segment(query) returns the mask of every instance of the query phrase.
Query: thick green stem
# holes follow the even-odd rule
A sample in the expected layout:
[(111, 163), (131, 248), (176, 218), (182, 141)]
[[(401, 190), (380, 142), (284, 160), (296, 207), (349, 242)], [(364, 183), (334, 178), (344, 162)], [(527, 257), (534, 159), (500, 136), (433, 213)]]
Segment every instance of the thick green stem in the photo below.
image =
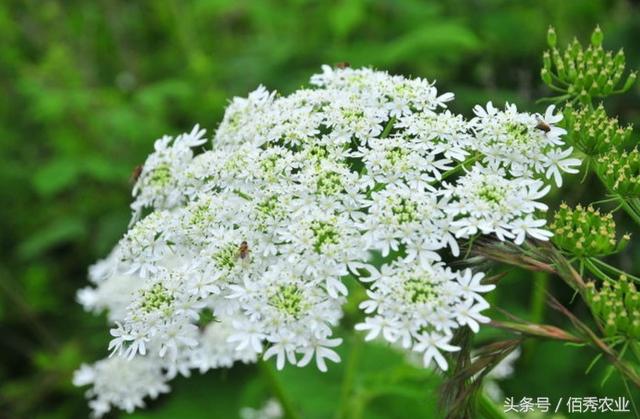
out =
[(533, 272), (533, 290), (531, 299), (530, 314), (530, 319), (532, 323), (541, 324), (544, 319), (545, 301), (549, 280), (549, 275), (544, 272)]
[(635, 211), (631, 205), (629, 205), (624, 198), (620, 197), (620, 202), (622, 207), (627, 213), (634, 221), (636, 224), (640, 225), (640, 215)]
[[(339, 410), (337, 412), (336, 417), (339, 419), (358, 419), (359, 416), (356, 416), (352, 408), (354, 404), (352, 398), (353, 394), (353, 386), (359, 362), (361, 347), (361, 338), (357, 335), (353, 334), (352, 339), (351, 349), (349, 357), (346, 361), (345, 370), (341, 388), (341, 397)], [(361, 409), (357, 409), (360, 413), (361, 413)]]
[(636, 211), (636, 213), (640, 214), (640, 200), (637, 198), (631, 198), (629, 201), (630, 206)]
[(636, 341), (631, 341), (630, 344), (632, 351), (634, 354), (638, 362), (640, 363), (640, 342)]
[(640, 417), (640, 416), (637, 405), (636, 405), (634, 397), (628, 384), (627, 379), (623, 376), (622, 375), (622, 380), (624, 384), (627, 394), (628, 395), (632, 405), (635, 417), (637, 418)]
[(264, 377), (268, 383), (274, 396), (275, 396), (281, 405), (286, 419), (301, 419), (300, 415), (294, 406), (292, 400), (289, 398), (271, 365), (264, 361), (260, 361), (258, 364), (262, 372)]
[[(549, 279), (549, 275), (544, 272), (534, 272), (533, 274), (532, 293), (530, 305), (530, 321), (535, 324), (541, 324), (544, 320), (545, 302)], [(526, 343), (525, 359), (526, 358), (527, 364), (532, 357), (537, 342), (536, 340), (531, 340)]]
[(480, 391), (477, 398), (477, 403), (478, 411), (483, 418), (488, 419), (506, 419), (507, 415), (492, 401), (488, 397), (487, 395)]

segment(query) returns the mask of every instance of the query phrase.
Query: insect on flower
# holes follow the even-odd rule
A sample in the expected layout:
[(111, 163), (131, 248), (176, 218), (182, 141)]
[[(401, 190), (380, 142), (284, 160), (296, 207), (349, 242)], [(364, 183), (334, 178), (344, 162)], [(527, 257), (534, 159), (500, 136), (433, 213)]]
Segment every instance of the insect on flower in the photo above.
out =
[(539, 117), (537, 119), (538, 124), (537, 122), (536, 128), (546, 133), (550, 132), (551, 131), (551, 127), (545, 121)]
[(247, 241), (242, 241), (239, 247), (238, 253), (238, 257), (241, 259), (246, 260), (250, 252), (250, 250)]
[(339, 62), (335, 64), (335, 67), (339, 69), (343, 69), (351, 67), (350, 63), (348, 62)]
[(139, 178), (143, 170), (144, 165), (140, 163), (140, 165), (135, 166), (130, 176), (129, 180), (131, 184), (135, 184)]

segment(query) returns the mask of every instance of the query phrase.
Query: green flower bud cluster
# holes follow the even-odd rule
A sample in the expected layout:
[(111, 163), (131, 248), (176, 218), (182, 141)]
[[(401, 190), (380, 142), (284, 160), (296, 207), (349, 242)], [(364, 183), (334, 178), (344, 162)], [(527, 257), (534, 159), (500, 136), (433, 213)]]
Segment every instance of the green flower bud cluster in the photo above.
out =
[(432, 302), (437, 296), (437, 289), (429, 279), (419, 278), (411, 278), (405, 283), (405, 287), (407, 294), (407, 296), (412, 303), (418, 303), (422, 304)]
[(317, 253), (322, 253), (325, 245), (335, 245), (339, 243), (340, 235), (336, 228), (330, 224), (325, 222), (315, 221), (311, 225), (311, 230), (313, 233), (315, 241), (314, 242), (314, 248)]
[(557, 247), (573, 255), (580, 257), (595, 257), (613, 254), (623, 249), (631, 238), (626, 233), (620, 241), (616, 240), (616, 226), (611, 213), (602, 213), (591, 206), (585, 207), (578, 205), (574, 208), (570, 208), (567, 204), (563, 203), (555, 214), (553, 222), (549, 226), (554, 235), (552, 239)]
[(174, 300), (174, 298), (162, 283), (156, 283), (149, 289), (141, 291), (142, 297), (141, 308), (146, 313), (150, 313), (157, 310), (162, 310), (167, 311)]
[(406, 198), (401, 198), (396, 204), (391, 207), (393, 213), (397, 218), (399, 223), (402, 224), (413, 222), (418, 219), (418, 209), (417, 204)]
[(634, 283), (629, 280), (626, 275), (620, 275), (619, 280), (612, 283), (605, 281), (600, 289), (597, 289), (594, 282), (587, 283), (587, 301), (594, 316), (600, 320), (607, 336), (627, 336), (632, 339), (640, 339), (640, 294), (637, 290)]
[(239, 245), (230, 243), (223, 247), (216, 253), (213, 256), (216, 266), (221, 269), (226, 269), (231, 270), (235, 266), (239, 253)]
[(597, 156), (613, 149), (622, 150), (629, 142), (634, 128), (630, 125), (623, 127), (620, 126), (617, 118), (609, 118), (601, 103), (595, 110), (590, 107), (583, 107), (579, 109), (575, 108), (569, 103), (564, 110), (564, 125), (568, 132), (564, 138), (567, 143), (573, 146), (589, 156)]
[(268, 304), (278, 310), (282, 313), (296, 319), (298, 319), (305, 310), (306, 306), (301, 289), (297, 285), (280, 285), (273, 290), (268, 300)]
[(635, 72), (630, 73), (622, 84), (625, 71), (625, 57), (622, 48), (615, 55), (610, 51), (605, 51), (602, 47), (603, 34), (598, 26), (592, 34), (591, 44), (585, 49), (575, 38), (562, 53), (556, 48), (557, 38), (554, 29), (550, 27), (547, 38), (550, 49), (543, 54), (543, 68), (541, 72), (542, 80), (551, 88), (578, 99), (583, 103), (591, 103), (591, 98), (601, 97), (624, 92), (631, 88), (637, 76)]
[(342, 191), (344, 188), (342, 184), (342, 175), (338, 173), (334, 172), (329, 172), (321, 176), (317, 182), (317, 189), (319, 194), (326, 196), (330, 196), (335, 195)]
[(172, 180), (172, 175), (170, 166), (167, 164), (161, 164), (151, 171), (145, 180), (151, 185), (159, 187), (164, 187), (170, 184)]
[(609, 153), (601, 156), (596, 160), (596, 170), (602, 182), (610, 192), (625, 198), (629, 198), (640, 197), (640, 153), (636, 147), (633, 150), (620, 152), (613, 150)]

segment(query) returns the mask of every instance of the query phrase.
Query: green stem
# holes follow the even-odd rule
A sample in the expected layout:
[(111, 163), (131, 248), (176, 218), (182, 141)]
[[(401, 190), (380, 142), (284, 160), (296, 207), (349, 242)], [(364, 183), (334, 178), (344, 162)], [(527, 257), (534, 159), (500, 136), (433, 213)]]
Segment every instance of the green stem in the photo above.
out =
[(587, 177), (590, 172), (589, 170), (590, 166), (591, 160), (590, 156), (587, 156), (586, 159), (586, 165), (585, 169), (584, 174), (580, 182), (580, 183), (584, 183)]
[[(453, 168), (445, 172), (441, 175), (441, 179), (438, 182), (458, 173), (461, 169), (464, 169), (467, 165), (475, 162), (479, 159), (480, 155), (474, 155), (457, 165)], [(431, 184), (435, 184), (437, 182), (435, 182)]]
[(636, 405), (634, 397), (629, 387), (627, 380), (624, 376), (621, 376), (622, 380), (624, 384), (626, 391), (629, 397), (630, 398), (634, 413), (636, 418), (640, 418), (640, 414), (639, 414), (637, 405)]
[(546, 97), (538, 99), (535, 103), (537, 104), (546, 103), (559, 103), (572, 97), (573, 96), (569, 94), (565, 94), (565, 95), (550, 97)]
[(234, 190), (234, 193), (240, 197), (251, 202), (252, 198), (250, 195), (246, 194), (243, 192), (238, 190)]
[(591, 201), (591, 205), (595, 205), (600, 204), (607, 203), (615, 201), (619, 201), (619, 198), (616, 196), (612, 196), (614, 197), (611, 197), (596, 201), (592, 202)]
[(619, 197), (620, 201), (622, 207), (627, 213), (634, 221), (636, 224), (640, 225), (640, 216), (626, 201), (623, 197)]
[[(343, 418), (348, 418), (357, 419), (351, 407), (352, 406), (353, 386), (358, 366), (361, 348), (362, 343), (360, 337), (354, 334), (352, 337), (352, 343), (349, 358), (346, 362), (344, 376), (341, 387), (341, 394), (340, 407), (336, 416), (338, 419)], [(358, 409), (356, 410), (360, 411), (363, 409)]]
[(607, 263), (596, 258), (592, 258), (591, 261), (600, 265), (603, 269), (607, 269), (614, 273), (618, 275), (624, 275), (633, 280), (636, 281), (640, 282), (640, 278), (621, 270)]
[(506, 419), (507, 415), (499, 408), (498, 408), (494, 402), (489, 399), (487, 395), (482, 392), (481, 391), (477, 398), (477, 404), (478, 410), (482, 417), (486, 419)]
[(282, 406), (285, 415), (284, 417), (288, 419), (301, 419), (301, 417), (295, 408), (291, 399), (289, 398), (271, 365), (264, 361), (258, 363), (264, 377), (268, 383), (271, 390)]
[(539, 324), (543, 322), (544, 318), (545, 300), (549, 279), (549, 275), (544, 272), (535, 272), (534, 274), (533, 291), (531, 301), (531, 312), (530, 317), (532, 323)]
[(396, 118), (395, 117), (391, 117), (388, 122), (380, 136), (380, 138), (386, 138), (389, 134), (396, 120)]
[(640, 342), (636, 341), (631, 341), (630, 345), (633, 352), (638, 362), (640, 362)]
[(615, 282), (615, 281), (599, 269), (591, 260), (591, 258), (584, 258), (583, 260), (585, 265), (595, 276), (604, 281), (606, 281)]
[(629, 346), (629, 342), (627, 340), (623, 346), (623, 347), (619, 353), (619, 359), (622, 360)]
[[(549, 275), (544, 272), (534, 272), (533, 274), (532, 291), (530, 305), (530, 321), (535, 324), (542, 324), (544, 319), (545, 301), (549, 279)], [(531, 358), (535, 352), (538, 341), (534, 339), (531, 339), (524, 344), (525, 347), (524, 356), (523, 356), (525, 363), (529, 364)]]

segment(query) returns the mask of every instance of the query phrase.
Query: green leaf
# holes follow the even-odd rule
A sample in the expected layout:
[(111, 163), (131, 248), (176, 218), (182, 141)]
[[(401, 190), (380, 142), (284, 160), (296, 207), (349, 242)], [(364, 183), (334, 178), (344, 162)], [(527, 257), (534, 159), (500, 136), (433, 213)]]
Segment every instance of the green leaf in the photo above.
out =
[(29, 306), (38, 312), (51, 312), (59, 307), (59, 303), (55, 298), (51, 285), (51, 281), (52, 277), (43, 264), (33, 264), (28, 267), (22, 277), (22, 281), (24, 285), (24, 298)]
[(87, 174), (90, 178), (100, 181), (111, 182), (115, 182), (123, 184), (127, 183), (134, 167), (131, 167), (127, 162), (117, 161), (110, 161), (101, 156), (89, 156), (82, 161), (82, 171)]
[(335, 8), (331, 10), (331, 25), (336, 36), (341, 39), (346, 37), (366, 18), (364, 1), (360, 0), (341, 1)]
[(418, 56), (445, 57), (451, 57), (459, 54), (464, 51), (470, 51), (479, 48), (480, 44), (478, 39), (474, 33), (464, 26), (451, 22), (446, 22), (434, 23), (420, 27), (410, 32), (390, 43), (387, 47), (380, 50), (380, 56), (379, 60), (380, 64), (386, 65), (405, 60), (411, 60)]
[(238, 418), (240, 409), (246, 406), (259, 407), (260, 402), (246, 399), (245, 387), (251, 387), (257, 385), (253, 382), (258, 379), (257, 374), (257, 369), (253, 367), (249, 368), (240, 366), (229, 370), (220, 370), (201, 375), (195, 373), (192, 377), (186, 378), (180, 377), (172, 382), (172, 394), (161, 396), (158, 401), (149, 403), (150, 407), (145, 410), (139, 410), (130, 415), (123, 415), (123, 417), (134, 419), (166, 419), (187, 418), (192, 419), (231, 418)]
[(17, 250), (18, 255), (23, 259), (31, 259), (39, 256), (54, 246), (80, 238), (87, 232), (83, 222), (73, 217), (70, 217), (57, 220), (30, 237), (20, 244)]
[(63, 158), (54, 160), (43, 166), (35, 172), (32, 178), (32, 182), (35, 189), (38, 193), (44, 196), (51, 196), (69, 187), (77, 181), (81, 171), (77, 160)]

